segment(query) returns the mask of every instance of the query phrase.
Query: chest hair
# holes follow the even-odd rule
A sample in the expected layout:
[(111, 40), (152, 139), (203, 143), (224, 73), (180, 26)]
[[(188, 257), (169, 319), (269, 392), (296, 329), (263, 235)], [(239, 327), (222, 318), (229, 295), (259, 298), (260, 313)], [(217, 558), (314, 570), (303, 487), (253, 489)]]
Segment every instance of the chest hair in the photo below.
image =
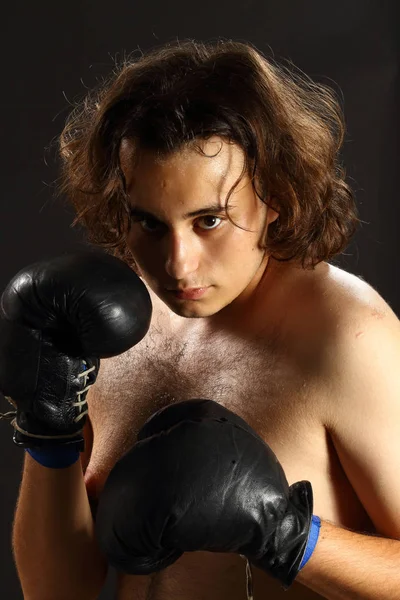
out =
[(92, 467), (105, 472), (134, 444), (139, 429), (150, 415), (171, 403), (193, 398), (211, 398), (239, 415), (263, 436), (268, 413), (268, 422), (276, 427), (285, 419), (285, 403), (292, 399), (292, 389), (301, 390), (298, 374), (291, 364), (277, 339), (264, 340), (258, 339), (246, 340), (225, 336), (192, 337), (188, 338), (161, 335), (158, 331), (153, 330), (135, 347), (121, 356), (103, 361), (95, 391), (89, 404), (89, 411), (94, 434), (94, 444), (92, 456)]

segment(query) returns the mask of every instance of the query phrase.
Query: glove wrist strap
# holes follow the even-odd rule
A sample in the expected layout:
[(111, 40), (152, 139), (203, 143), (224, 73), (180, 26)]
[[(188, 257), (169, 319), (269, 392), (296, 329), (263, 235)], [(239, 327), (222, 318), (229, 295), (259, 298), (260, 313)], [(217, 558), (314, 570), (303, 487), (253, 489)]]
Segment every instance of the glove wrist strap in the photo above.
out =
[(59, 469), (66, 468), (76, 463), (80, 457), (80, 453), (76, 448), (67, 446), (59, 446), (55, 447), (49, 447), (40, 449), (38, 448), (26, 448), (26, 452), (37, 462), (43, 466), (48, 468)]
[(321, 519), (313, 514), (312, 519), (311, 526), (307, 544), (303, 558), (299, 568), (300, 571), (304, 567), (310, 558), (316, 546), (319, 536), (321, 524)]

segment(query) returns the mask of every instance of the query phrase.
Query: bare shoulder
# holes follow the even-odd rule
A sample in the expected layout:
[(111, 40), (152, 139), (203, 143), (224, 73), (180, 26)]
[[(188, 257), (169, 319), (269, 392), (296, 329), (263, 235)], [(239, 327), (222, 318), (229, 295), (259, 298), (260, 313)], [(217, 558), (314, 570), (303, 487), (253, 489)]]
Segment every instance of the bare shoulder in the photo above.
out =
[(375, 288), (360, 277), (330, 265), (325, 279), (322, 283), (320, 311), (319, 315), (321, 320), (325, 319), (329, 324), (330, 335), (327, 339), (325, 346), (340, 358), (345, 356), (350, 357), (351, 353), (361, 353), (367, 351), (368, 344), (375, 345), (384, 342), (385, 336), (389, 338), (399, 336), (399, 319), (389, 304)]
[[(395, 348), (397, 353), (400, 349), (400, 321), (388, 302), (368, 283), (361, 278), (335, 267), (329, 266), (329, 271), (322, 285), (321, 302), (320, 307), (316, 314), (322, 324), (324, 319), (329, 322), (331, 335), (326, 338), (321, 346), (321, 351), (326, 350), (325, 355), (331, 359), (327, 364), (334, 365), (342, 364), (341, 370), (349, 376), (346, 366), (356, 368), (358, 363), (360, 370), (363, 365), (364, 378), (368, 378), (367, 368), (372, 372), (379, 362), (384, 361), (390, 363)], [(378, 352), (381, 358), (378, 362)]]
[(333, 294), (334, 299), (339, 303), (338, 309), (347, 308), (351, 312), (354, 310), (364, 312), (370, 312), (372, 316), (381, 316), (396, 317), (388, 303), (371, 284), (367, 282), (360, 276), (348, 272), (336, 266), (331, 265), (327, 265), (327, 270), (325, 278), (322, 285), (326, 287), (325, 295), (329, 294)]
[(301, 312), (303, 318), (299, 320), (298, 338), (306, 340), (299, 348), (308, 355), (309, 360), (315, 367), (315, 373), (320, 382), (321, 398), (326, 398), (326, 404), (329, 408), (328, 419), (332, 427), (344, 422), (351, 423), (351, 415), (354, 420), (359, 419), (363, 409), (371, 410), (376, 405), (382, 406), (382, 400), (377, 398), (386, 392), (386, 402), (390, 397), (395, 404), (399, 404), (396, 399), (397, 392), (389, 391), (389, 386), (397, 390), (398, 383), (398, 366), (400, 358), (400, 321), (386, 300), (367, 282), (355, 275), (328, 264), (322, 275), (316, 278), (310, 298)]
[[(333, 422), (339, 413), (346, 410), (345, 405), (356, 392), (361, 382), (373, 377), (379, 378), (378, 371), (384, 369), (385, 364), (393, 366), (393, 357), (400, 352), (400, 321), (388, 303), (374, 287), (360, 277), (326, 263), (315, 270), (301, 274), (292, 291), (292, 305), (285, 338), (298, 366), (306, 376), (310, 376), (318, 389), (318, 397), (327, 421)], [(376, 354), (380, 352), (379, 363), (376, 359)]]
[(400, 465), (400, 348), (400, 321), (384, 298), (370, 285), (360, 278), (330, 266), (324, 285), (321, 323), (330, 313), (330, 334), (319, 340), (319, 356), (314, 360), (319, 361), (321, 378), (320, 396), (322, 400), (324, 421), (342, 465), (352, 485), (379, 532), (389, 537), (400, 538), (400, 485), (397, 475)]
[(315, 342), (317, 351), (321, 351), (328, 344), (333, 346), (355, 336), (359, 337), (364, 329), (378, 323), (383, 327), (397, 325), (398, 318), (388, 303), (373, 286), (360, 277), (335, 266), (326, 263), (313, 271), (304, 274), (296, 285), (294, 296), (297, 301), (295, 313), (298, 326), (296, 333), (302, 332), (308, 338), (311, 345)]

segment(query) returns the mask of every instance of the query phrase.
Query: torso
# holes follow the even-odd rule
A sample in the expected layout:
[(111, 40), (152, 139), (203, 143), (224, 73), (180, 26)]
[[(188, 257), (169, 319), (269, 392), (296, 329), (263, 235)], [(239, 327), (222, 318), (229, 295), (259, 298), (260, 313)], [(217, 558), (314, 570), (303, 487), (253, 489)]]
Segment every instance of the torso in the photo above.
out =
[[(188, 336), (174, 329), (162, 314), (155, 313), (149, 333), (141, 343), (120, 357), (103, 361), (97, 387), (90, 400), (90, 416), (93, 429), (93, 448), (86, 476), (89, 492), (98, 495), (109, 472), (115, 463), (135, 442), (138, 429), (153, 412), (169, 403), (190, 398), (211, 398), (242, 416), (268, 443), (280, 461), (290, 484), (305, 479), (312, 482), (314, 494), (314, 513), (324, 519), (358, 531), (373, 531), (372, 526), (342, 468), (334, 448), (325, 419), (326, 392), (317, 360), (313, 360), (313, 345), (304, 333), (304, 342), (294, 346), (284, 329), (256, 330), (241, 336), (220, 332), (206, 333), (200, 329)], [(186, 554), (173, 565), (153, 577), (120, 576), (118, 600), (246, 600), (245, 563), (240, 556), (198, 552)], [(254, 600), (286, 598), (280, 585), (258, 569), (253, 568)], [(321, 596), (295, 582), (290, 595), (299, 600), (312, 600)], [(303, 318), (299, 329), (312, 331), (312, 322), (308, 328)]]

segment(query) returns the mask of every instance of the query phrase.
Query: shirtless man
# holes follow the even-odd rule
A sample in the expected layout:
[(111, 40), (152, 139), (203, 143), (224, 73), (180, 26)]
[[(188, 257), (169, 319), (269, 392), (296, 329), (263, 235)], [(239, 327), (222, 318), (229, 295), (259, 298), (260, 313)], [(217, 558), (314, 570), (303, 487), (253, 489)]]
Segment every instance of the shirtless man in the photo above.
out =
[[(399, 392), (400, 326), (394, 312), (369, 284), (327, 262), (345, 247), (354, 228), (355, 216), (350, 193), (335, 163), (341, 139), (339, 111), (328, 92), (289, 78), (244, 44), (197, 45), (190, 43), (161, 50), (122, 69), (102, 95), (73, 117), (63, 134), (61, 148), (65, 162), (65, 187), (94, 243), (114, 246), (141, 276), (150, 293), (154, 310), (148, 334), (130, 350), (102, 361), (97, 380), (88, 393), (89, 415), (85, 425), (85, 450), (81, 460), (61, 469), (47, 468), (27, 454), (15, 521), (13, 541), (16, 562), (26, 600), (96, 599), (104, 581), (108, 563), (97, 544), (92, 513), (113, 466), (134, 445), (139, 429), (153, 412), (176, 401), (192, 398), (211, 398), (245, 419), (275, 452), (290, 484), (304, 479), (312, 483), (315, 513), (322, 521), (317, 547), (287, 593), (299, 600), (334, 599), (392, 600), (400, 595), (400, 411)], [(118, 574), (118, 600), (204, 599), (245, 600), (245, 563), (239, 555), (191, 551), (162, 571), (150, 576)], [(281, 585), (259, 569), (253, 568), (254, 600), (285, 598)]]

